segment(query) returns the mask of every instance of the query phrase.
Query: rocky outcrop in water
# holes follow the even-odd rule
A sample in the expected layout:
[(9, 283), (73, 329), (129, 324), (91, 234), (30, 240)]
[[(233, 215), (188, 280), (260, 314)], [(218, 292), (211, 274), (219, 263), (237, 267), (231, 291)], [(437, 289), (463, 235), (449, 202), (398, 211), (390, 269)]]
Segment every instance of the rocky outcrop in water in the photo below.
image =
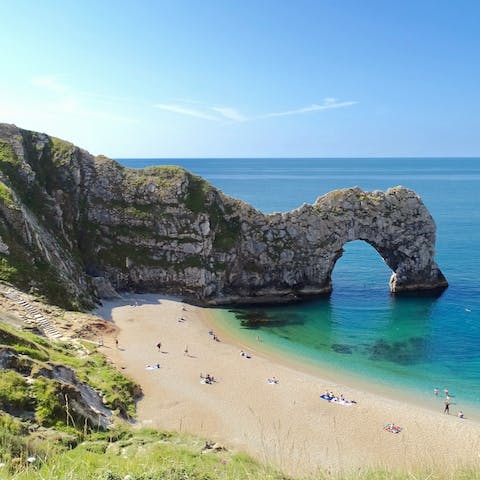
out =
[(435, 223), (417, 194), (401, 186), (385, 191), (364, 192), (357, 187), (334, 191), (318, 198), (312, 206), (306, 204), (291, 212), (267, 215), (240, 201), (225, 195), (202, 179), (178, 167), (153, 167), (140, 170), (128, 169), (103, 156), (95, 157), (67, 142), (39, 133), (19, 129), (15, 126), (2, 124), (0, 130), (0, 279), (45, 296), (51, 301), (75, 308), (91, 306), (99, 294), (115, 295), (114, 290), (154, 291), (176, 293), (209, 304), (249, 303), (290, 301), (331, 291), (331, 273), (347, 241), (364, 240), (375, 248), (392, 270), (390, 288), (392, 292), (440, 289), (447, 286), (447, 282), (435, 262)]

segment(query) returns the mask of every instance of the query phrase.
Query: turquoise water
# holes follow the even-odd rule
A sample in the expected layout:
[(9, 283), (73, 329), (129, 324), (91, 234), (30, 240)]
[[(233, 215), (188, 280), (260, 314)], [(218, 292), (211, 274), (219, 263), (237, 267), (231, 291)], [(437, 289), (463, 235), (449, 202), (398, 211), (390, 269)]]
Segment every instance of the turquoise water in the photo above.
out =
[[(357, 185), (369, 190), (401, 185), (414, 189), (422, 198), (437, 223), (437, 262), (451, 285), (439, 298), (424, 296), (392, 297), (388, 289), (388, 280), (391, 273), (377, 252), (369, 245), (361, 241), (345, 244), (345, 254), (336, 264), (333, 276), (333, 292), (330, 297), (298, 305), (225, 311), (224, 317), (230, 329), (239, 331), (254, 342), (258, 334), (267, 344), (315, 365), (328, 366), (387, 388), (399, 388), (419, 398), (432, 400), (432, 389), (449, 387), (458, 408), (480, 411), (480, 251), (480, 159), (389, 159), (131, 159), (120, 160), (124, 165), (137, 168), (150, 165), (177, 164), (204, 177), (224, 192), (248, 202), (264, 212), (287, 211), (334, 189)], [(267, 323), (254, 320), (269, 319)]]

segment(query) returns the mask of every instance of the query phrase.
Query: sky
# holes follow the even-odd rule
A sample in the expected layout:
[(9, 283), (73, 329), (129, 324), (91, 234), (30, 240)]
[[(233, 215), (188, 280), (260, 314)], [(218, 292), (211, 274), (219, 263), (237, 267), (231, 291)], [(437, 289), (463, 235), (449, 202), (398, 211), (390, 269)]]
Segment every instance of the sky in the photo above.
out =
[(399, 0), (229, 0), (57, 1), (1, 0), (0, 121), (64, 138), (92, 152), (116, 158), (151, 157), (293, 157), (480, 156), (480, 2), (476, 0)]

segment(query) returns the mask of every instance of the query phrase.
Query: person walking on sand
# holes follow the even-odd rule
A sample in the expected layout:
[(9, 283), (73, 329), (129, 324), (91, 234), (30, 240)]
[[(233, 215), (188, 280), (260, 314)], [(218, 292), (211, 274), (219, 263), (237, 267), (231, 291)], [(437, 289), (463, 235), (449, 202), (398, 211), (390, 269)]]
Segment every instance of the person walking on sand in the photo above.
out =
[(188, 356), (189, 354), (188, 345), (186, 345), (184, 351), (184, 356)]
[(119, 347), (119, 341), (116, 337), (115, 341), (115, 345), (118, 350)]
[(162, 346), (161, 342), (158, 342), (156, 346), (157, 346), (158, 351), (161, 351), (161, 344)]
[(445, 399), (444, 404), (445, 402), (444, 412), (445, 414), (449, 414), (450, 397), (447, 396)]

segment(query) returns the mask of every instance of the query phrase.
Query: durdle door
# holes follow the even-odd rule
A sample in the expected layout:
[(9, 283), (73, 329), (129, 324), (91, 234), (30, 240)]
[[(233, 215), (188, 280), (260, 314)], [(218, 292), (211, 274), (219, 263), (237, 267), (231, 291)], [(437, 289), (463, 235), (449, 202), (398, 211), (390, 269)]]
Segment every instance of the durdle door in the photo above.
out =
[(318, 198), (312, 206), (306, 204), (291, 212), (266, 215), (241, 201), (227, 196), (202, 179), (178, 167), (154, 167), (138, 170), (125, 168), (104, 156), (95, 157), (70, 143), (43, 134), (20, 129), (12, 125), (0, 124), (0, 267), (3, 280), (44, 296), (50, 301), (71, 308), (88, 308), (101, 297), (115, 295), (116, 290), (154, 291), (180, 295), (208, 304), (286, 302), (331, 291), (331, 274), (346, 242), (362, 239), (375, 248), (393, 271), (389, 286), (392, 292), (444, 289), (448, 284), (435, 262), (435, 223), (418, 195), (401, 186), (385, 191), (366, 192), (356, 187), (334, 191)]

